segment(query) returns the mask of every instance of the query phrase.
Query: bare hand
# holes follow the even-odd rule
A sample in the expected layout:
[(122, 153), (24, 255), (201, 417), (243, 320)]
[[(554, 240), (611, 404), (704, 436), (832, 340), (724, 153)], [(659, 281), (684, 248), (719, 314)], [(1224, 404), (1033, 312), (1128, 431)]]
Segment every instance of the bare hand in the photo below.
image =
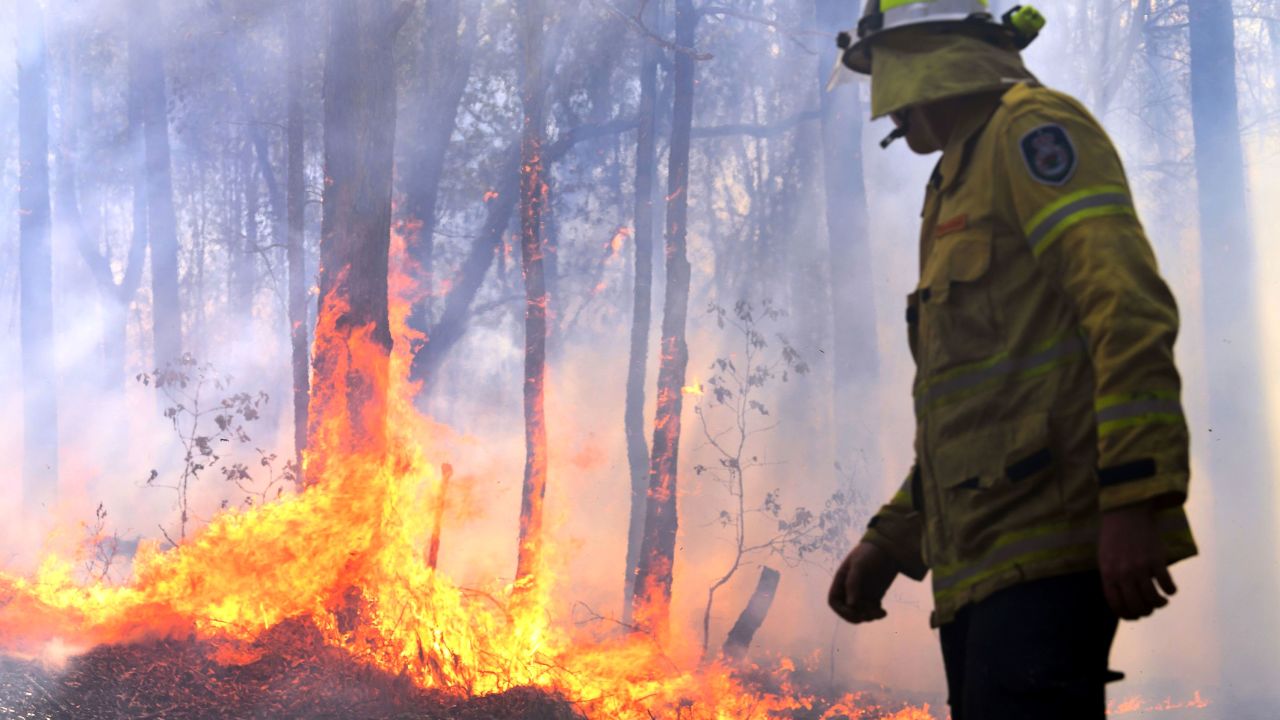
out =
[(851, 623), (869, 622), (885, 617), (886, 613), (881, 604), (883, 598), (898, 572), (896, 564), (886, 552), (873, 544), (863, 542), (856, 546), (848, 555), (835, 573), (828, 599), (830, 607), (842, 618)]
[(1168, 571), (1163, 543), (1159, 533), (1154, 511), (1150, 505), (1143, 504), (1106, 512), (1102, 516), (1099, 549), (1099, 565), (1105, 594), (1112, 609), (1121, 618), (1133, 620), (1150, 615), (1154, 610), (1165, 606), (1177, 589)]

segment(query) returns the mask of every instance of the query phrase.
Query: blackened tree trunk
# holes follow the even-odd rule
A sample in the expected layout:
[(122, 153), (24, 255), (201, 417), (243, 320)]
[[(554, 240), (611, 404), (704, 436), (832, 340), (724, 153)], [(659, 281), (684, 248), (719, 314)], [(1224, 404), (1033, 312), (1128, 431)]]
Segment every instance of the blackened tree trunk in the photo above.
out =
[[(623, 623), (630, 624), (633, 610), (633, 589), (644, 532), (650, 460), (649, 450), (644, 428), (645, 382), (651, 320), (653, 269), (653, 228), (654, 212), (653, 193), (656, 170), (656, 108), (658, 49), (654, 43), (645, 41), (641, 64), (639, 113), (634, 190), (634, 232), (635, 260), (633, 292), (633, 308), (624, 414), (624, 425), (630, 474), (631, 504), (625, 569)], [(646, 27), (655, 28), (659, 2), (652, 0), (646, 4), (643, 19)]]
[[(1231, 0), (1197, 0), (1189, 4), (1190, 71), (1204, 299), (1205, 348), (1209, 387), (1210, 469), (1219, 561), (1217, 596), (1222, 604), (1220, 629), (1223, 681), (1241, 692), (1274, 693), (1265, 683), (1280, 674), (1275, 651), (1280, 641), (1273, 601), (1280, 593), (1276, 546), (1273, 537), (1275, 499), (1266, 406), (1256, 393), (1241, 390), (1264, 387), (1254, 278), (1255, 268), (1238, 113), (1233, 20)], [(1241, 572), (1233, 559), (1248, 557), (1250, 570)]]
[(294, 2), (294, 12), (282, 15), (286, 24), (287, 102), (287, 216), (288, 316), (290, 335), (295, 455), (298, 486), (305, 485), (302, 457), (307, 444), (308, 411), (310, 387), (309, 368), (308, 297), (305, 244), (305, 119), (302, 96), (304, 84), (303, 69), (305, 45), (304, 5), (300, 2)]
[(521, 231), (521, 255), (526, 294), (525, 333), (524, 406), (526, 456), (522, 492), (517, 570), (517, 582), (539, 571), (541, 566), (543, 506), (547, 480), (547, 432), (544, 402), (548, 298), (544, 272), (544, 238), (547, 191), (544, 161), (544, 113), (543, 34), (544, 12), (542, 0), (523, 0), (520, 7), (523, 66), (521, 97), (524, 115), (522, 139), (520, 189)]
[[(858, 457), (869, 459), (867, 467), (848, 466), (846, 472), (860, 471), (872, 484), (879, 479), (879, 447), (852, 447), (851, 438), (870, 436), (878, 401), (878, 347), (871, 277), (867, 206), (863, 173), (862, 142), (863, 112), (855, 82), (824, 91), (829, 75), (838, 55), (833, 42), (820, 55), (818, 71), (829, 261), (831, 287), (833, 412), (836, 455), (843, 466)], [(816, 0), (817, 25), (833, 36), (856, 25), (859, 5), (839, 0)]]
[[(410, 6), (403, 5), (393, 12), (390, 0), (331, 0), (329, 45), (325, 63), (324, 100), (325, 187), (320, 256), (320, 309), (313, 361), (316, 382), (312, 385), (309, 446), (321, 453), (375, 451), (385, 445), (386, 394), (392, 341), (388, 313), (388, 272), (390, 237), (393, 146), (396, 104), (392, 44)], [(319, 482), (323, 476), (324, 456), (309, 457), (308, 482)], [(335, 424), (319, 410), (346, 419)]]
[(695, 60), (693, 52), (698, 15), (691, 0), (676, 0), (675, 13), (674, 94), (669, 158), (666, 233), (666, 282), (656, 405), (644, 532), (633, 593), (635, 618), (639, 626), (652, 633), (660, 642), (668, 637), (670, 600), (674, 573), (675, 541), (678, 527), (677, 478), (682, 405), (688, 354), (685, 333), (691, 274), (686, 248), (690, 149), (694, 93)]
[(723, 656), (735, 662), (739, 662), (745, 659), (751, 642), (767, 616), (775, 597), (780, 580), (780, 572), (765, 565), (762, 569), (757, 585), (748, 602), (729, 632), (722, 650)]
[[(155, 366), (160, 367), (179, 358), (182, 353), (182, 335), (176, 218), (174, 210), (163, 55), (158, 44), (161, 33), (156, 33), (149, 23), (133, 22), (129, 50), (137, 80), (145, 149), (145, 177), (148, 239), (150, 248), (154, 350)], [(152, 9), (153, 19), (159, 21), (159, 11)]]
[(20, 286), (20, 331), (23, 377), (24, 438), (23, 499), (28, 512), (47, 511), (56, 498), (58, 477), (57, 401), (53, 346), (51, 215), (48, 155), (48, 94), (44, 24), (37, 0), (22, 0), (18, 3), (19, 55), (18, 100), (19, 104), (20, 216), (19, 258)]
[(413, 329), (428, 332), (436, 286), (434, 279), (434, 236), (439, 192), (450, 138), (455, 128), (457, 113), (469, 77), (476, 39), (476, 5), (468, 4), (464, 13), (461, 0), (446, 0), (425, 4), (424, 50), (421, 62), (421, 79), (414, 107), (414, 114), (407, 165), (403, 212), (415, 225), (409, 239), (409, 253), (421, 273), (422, 297), (412, 308), (410, 322)]

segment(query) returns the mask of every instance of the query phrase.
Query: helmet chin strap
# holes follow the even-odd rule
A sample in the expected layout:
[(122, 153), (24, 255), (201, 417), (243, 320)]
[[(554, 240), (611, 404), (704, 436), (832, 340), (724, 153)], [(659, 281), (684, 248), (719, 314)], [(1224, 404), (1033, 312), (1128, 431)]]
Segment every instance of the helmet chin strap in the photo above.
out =
[(910, 127), (909, 114), (900, 111), (891, 114), (897, 122), (895, 129), (879, 142), (881, 149), (886, 149), (896, 140), (904, 137), (908, 134)]

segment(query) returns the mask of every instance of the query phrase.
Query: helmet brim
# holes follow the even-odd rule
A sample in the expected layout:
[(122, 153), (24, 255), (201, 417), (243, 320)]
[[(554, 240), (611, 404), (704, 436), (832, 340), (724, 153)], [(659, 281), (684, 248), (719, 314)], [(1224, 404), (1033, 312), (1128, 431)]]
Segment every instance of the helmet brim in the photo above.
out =
[(843, 52), (841, 60), (844, 65), (855, 72), (864, 75), (871, 75), (871, 54), (873, 45), (889, 37), (908, 32), (934, 32), (942, 34), (952, 33), (975, 37), (997, 44), (1013, 48), (1014, 44), (1008, 30), (1000, 25), (984, 20), (976, 20), (969, 16), (959, 16), (952, 18), (931, 18), (926, 21), (906, 23), (870, 33), (858, 39)]

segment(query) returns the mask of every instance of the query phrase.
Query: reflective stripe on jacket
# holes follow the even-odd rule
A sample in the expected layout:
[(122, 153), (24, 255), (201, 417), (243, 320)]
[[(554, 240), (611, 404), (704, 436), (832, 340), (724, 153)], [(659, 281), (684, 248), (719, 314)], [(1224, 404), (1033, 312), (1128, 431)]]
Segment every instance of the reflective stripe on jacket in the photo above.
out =
[(1188, 487), (1188, 437), (1172, 350), (1178, 327), (1177, 309), (1138, 220), (1119, 158), (1104, 130), (1079, 103), (1063, 94), (1024, 83), (1005, 94), (993, 112), (991, 103), (975, 103), (960, 118), (927, 191), (920, 244), (921, 280), (908, 299), (907, 322), (917, 372), (914, 387), (917, 464), (901, 491), (874, 518), (864, 539), (890, 551), (907, 575), (919, 579), (932, 569), (936, 624), (948, 622), (960, 608), (1016, 583), (1095, 567), (1100, 512), (1147, 500), (1156, 503), (1170, 563), (1197, 552), (1182, 507)]

